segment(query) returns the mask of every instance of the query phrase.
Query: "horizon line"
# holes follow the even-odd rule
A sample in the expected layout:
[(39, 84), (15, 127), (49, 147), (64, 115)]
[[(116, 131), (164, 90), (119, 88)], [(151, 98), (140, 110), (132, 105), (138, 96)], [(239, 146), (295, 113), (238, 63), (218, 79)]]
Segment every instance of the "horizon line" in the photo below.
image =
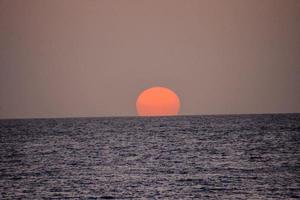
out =
[(148, 116), (128, 115), (116, 115), (96, 116), (74, 116), (54, 117), (34, 117), (6, 118), (0, 118), (0, 120), (24, 120), (43, 119), (65, 119), (94, 118), (157, 118), (162, 117), (160, 118), (173, 117), (185, 117), (210, 116), (226, 116), (245, 115), (273, 115), (292, 114), (300, 114), (300, 112), (271, 112), (269, 113), (226, 113), (206, 114), (184, 114), (174, 115)]

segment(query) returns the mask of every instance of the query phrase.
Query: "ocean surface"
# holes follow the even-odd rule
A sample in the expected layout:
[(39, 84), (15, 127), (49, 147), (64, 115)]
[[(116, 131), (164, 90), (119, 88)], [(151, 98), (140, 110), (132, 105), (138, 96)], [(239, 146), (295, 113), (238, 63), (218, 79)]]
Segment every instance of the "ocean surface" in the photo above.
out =
[(300, 114), (273, 114), (271, 115), (248, 115), (202, 116), (155, 117), (86, 118), (8, 120), (0, 120), (0, 199), (300, 199)]

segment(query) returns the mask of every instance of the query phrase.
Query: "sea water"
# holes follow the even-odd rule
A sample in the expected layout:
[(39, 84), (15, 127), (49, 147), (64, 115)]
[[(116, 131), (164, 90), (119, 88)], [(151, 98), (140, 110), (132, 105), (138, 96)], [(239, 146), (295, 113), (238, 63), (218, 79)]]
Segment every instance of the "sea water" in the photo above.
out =
[(109, 118), (76, 118), (54, 119), (0, 120), (0, 199), (180, 199), (300, 199), (300, 114), (275, 114), (269, 115), (186, 116), (170, 117), (131, 117)]

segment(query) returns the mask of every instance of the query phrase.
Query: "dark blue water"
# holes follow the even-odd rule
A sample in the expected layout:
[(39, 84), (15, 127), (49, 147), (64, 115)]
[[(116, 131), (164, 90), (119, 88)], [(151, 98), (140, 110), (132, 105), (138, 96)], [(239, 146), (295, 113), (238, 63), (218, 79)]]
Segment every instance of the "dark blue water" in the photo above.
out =
[(194, 116), (139, 118), (94, 118), (60, 119), (6, 120), (0, 120), (0, 199), (113, 199), (191, 199), (195, 198), (206, 199), (300, 199), (300, 114), (283, 114), (281, 115), (246, 115), (224, 116)]

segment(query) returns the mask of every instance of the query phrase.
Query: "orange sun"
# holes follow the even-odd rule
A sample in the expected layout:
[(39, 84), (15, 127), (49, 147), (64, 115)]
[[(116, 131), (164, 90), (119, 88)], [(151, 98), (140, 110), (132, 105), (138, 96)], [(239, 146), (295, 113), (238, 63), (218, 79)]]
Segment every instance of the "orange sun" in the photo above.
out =
[(175, 115), (179, 112), (180, 106), (180, 101), (176, 93), (171, 90), (167, 88), (161, 87), (153, 87), (143, 91), (138, 97), (136, 102), (136, 106), (137, 112), (139, 116), (160, 116)]

